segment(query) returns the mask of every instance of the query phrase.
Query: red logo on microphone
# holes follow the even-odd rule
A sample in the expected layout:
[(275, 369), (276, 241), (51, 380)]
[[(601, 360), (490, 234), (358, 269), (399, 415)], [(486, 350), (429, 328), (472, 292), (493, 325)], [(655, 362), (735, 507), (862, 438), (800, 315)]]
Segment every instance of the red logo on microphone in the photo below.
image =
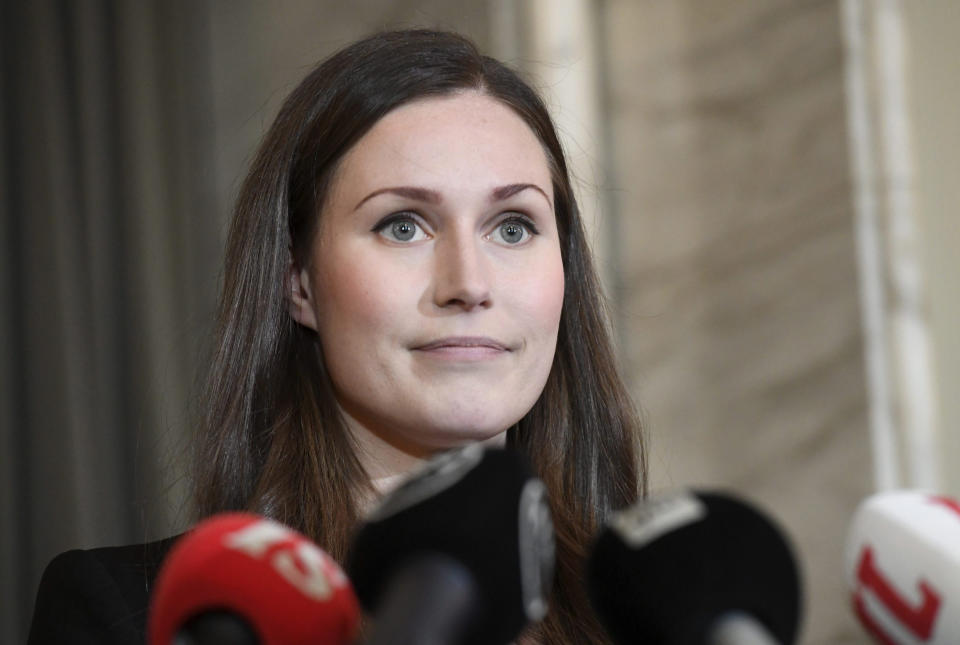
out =
[(865, 589), (870, 590), (896, 620), (908, 631), (922, 641), (928, 641), (931, 637), (936, 619), (942, 603), (942, 596), (924, 580), (919, 580), (917, 586), (923, 598), (919, 606), (913, 606), (896, 590), (891, 582), (876, 566), (872, 548), (867, 544), (862, 549), (857, 572), (857, 576), (860, 586), (852, 598), (855, 611), (864, 626), (882, 645), (898, 645), (897, 641), (870, 615), (865, 603), (863, 593)]
[(928, 498), (932, 502), (943, 506), (957, 514), (958, 518), (960, 518), (960, 502), (948, 497), (936, 495), (933, 495)]

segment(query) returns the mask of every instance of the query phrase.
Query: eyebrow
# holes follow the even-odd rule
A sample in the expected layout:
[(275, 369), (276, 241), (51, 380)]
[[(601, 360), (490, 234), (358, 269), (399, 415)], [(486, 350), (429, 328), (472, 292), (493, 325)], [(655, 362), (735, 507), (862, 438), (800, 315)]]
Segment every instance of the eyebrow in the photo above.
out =
[[(413, 186), (397, 186), (395, 187), (387, 187), (376, 190), (367, 195), (355, 206), (354, 210), (358, 209), (367, 201), (381, 194), (392, 194), (413, 200), (431, 204), (438, 204), (442, 202), (441, 194), (434, 190)], [(490, 202), (503, 201), (527, 189), (532, 189), (540, 193), (552, 208), (552, 204), (545, 191), (535, 184), (529, 183), (516, 183), (495, 188), (490, 195)]]

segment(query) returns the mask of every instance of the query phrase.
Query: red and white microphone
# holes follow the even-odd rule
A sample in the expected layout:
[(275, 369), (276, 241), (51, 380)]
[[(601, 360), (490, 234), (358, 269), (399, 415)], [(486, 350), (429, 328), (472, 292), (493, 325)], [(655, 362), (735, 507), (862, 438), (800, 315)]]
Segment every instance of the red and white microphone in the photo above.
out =
[(199, 524), (174, 546), (159, 572), (150, 607), (147, 638), (150, 645), (169, 645), (186, 631), (245, 633), (250, 636), (240, 638), (217, 636), (187, 638), (187, 642), (255, 642), (261, 645), (314, 645), (318, 644), (343, 645), (354, 641), (359, 625), (359, 607), (348, 579), (336, 562), (304, 536), (274, 521), (246, 513), (232, 513), (215, 516)]
[(894, 491), (873, 495), (862, 502), (853, 519), (846, 547), (845, 568), (852, 595), (853, 609), (863, 626), (876, 642), (885, 645), (954, 645), (960, 642), (960, 503), (950, 497), (919, 491)]

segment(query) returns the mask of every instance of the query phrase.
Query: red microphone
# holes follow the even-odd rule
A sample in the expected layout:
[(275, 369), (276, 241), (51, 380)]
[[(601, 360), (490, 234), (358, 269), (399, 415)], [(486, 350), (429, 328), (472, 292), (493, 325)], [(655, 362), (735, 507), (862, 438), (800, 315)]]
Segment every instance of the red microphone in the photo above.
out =
[[(199, 524), (175, 545), (159, 572), (148, 617), (148, 642), (152, 645), (169, 645), (187, 629), (204, 623), (205, 618), (215, 617), (207, 624), (229, 625), (228, 629), (249, 634), (242, 642), (255, 642), (261, 645), (340, 645), (352, 642), (357, 636), (359, 625), (359, 608), (349, 581), (335, 561), (304, 536), (274, 521), (247, 513), (231, 513), (215, 516)], [(224, 641), (222, 635), (206, 642)], [(195, 636), (189, 642), (203, 641)]]

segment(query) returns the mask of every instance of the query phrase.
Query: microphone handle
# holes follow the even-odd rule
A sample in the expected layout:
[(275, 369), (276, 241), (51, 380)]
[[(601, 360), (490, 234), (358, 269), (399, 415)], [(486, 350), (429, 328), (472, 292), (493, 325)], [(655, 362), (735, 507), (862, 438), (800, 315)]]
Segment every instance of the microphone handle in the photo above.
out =
[(747, 613), (734, 611), (726, 613), (716, 620), (710, 630), (708, 645), (784, 645), (771, 634), (764, 625)]
[(236, 614), (228, 611), (214, 611), (204, 612), (188, 620), (173, 637), (172, 645), (260, 645), (260, 640), (248, 622)]
[(432, 554), (421, 556), (401, 566), (388, 585), (377, 607), (372, 632), (365, 645), (456, 645), (464, 641), (471, 623), (476, 614), (480, 598), (476, 583), (466, 567), (447, 555)]

